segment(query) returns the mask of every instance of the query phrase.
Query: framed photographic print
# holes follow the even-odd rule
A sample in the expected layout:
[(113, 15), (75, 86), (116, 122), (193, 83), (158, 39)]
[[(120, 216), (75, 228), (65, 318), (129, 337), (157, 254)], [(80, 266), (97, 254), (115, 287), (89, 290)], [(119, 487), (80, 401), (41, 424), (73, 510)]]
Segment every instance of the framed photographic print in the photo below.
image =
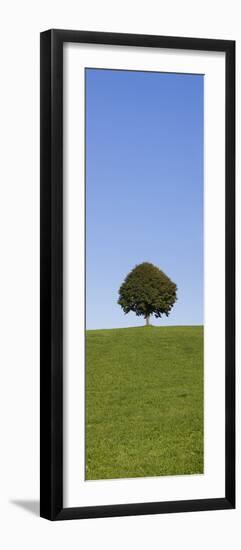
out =
[(41, 516), (53, 520), (224, 509), (235, 508), (235, 45), (234, 41), (61, 30), (49, 30), (41, 34), (41, 397)]

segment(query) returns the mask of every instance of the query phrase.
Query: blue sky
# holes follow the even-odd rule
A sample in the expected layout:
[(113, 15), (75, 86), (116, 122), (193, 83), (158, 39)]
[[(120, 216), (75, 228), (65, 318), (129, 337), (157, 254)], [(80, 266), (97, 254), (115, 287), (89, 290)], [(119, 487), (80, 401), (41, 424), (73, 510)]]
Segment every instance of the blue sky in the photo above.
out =
[(144, 325), (144, 319), (132, 313), (125, 315), (118, 303), (118, 290), (128, 272), (136, 265), (144, 261), (152, 262), (165, 272), (178, 286), (178, 300), (169, 316), (150, 320), (155, 325), (191, 325), (203, 323), (203, 75), (194, 75), (91, 69), (86, 70), (86, 329), (122, 327)]

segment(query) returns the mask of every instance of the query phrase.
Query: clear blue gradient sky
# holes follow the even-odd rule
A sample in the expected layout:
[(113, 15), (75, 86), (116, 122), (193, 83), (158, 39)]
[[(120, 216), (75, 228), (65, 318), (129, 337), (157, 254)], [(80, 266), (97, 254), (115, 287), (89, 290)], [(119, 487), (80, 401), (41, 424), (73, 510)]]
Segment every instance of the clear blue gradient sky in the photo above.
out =
[(86, 329), (122, 327), (144, 325), (144, 319), (131, 313), (125, 315), (118, 303), (118, 290), (128, 272), (137, 264), (147, 261), (159, 266), (178, 286), (178, 299), (169, 317), (152, 318), (151, 323), (158, 325), (194, 325), (203, 323), (203, 75), (195, 75), (86, 69)]

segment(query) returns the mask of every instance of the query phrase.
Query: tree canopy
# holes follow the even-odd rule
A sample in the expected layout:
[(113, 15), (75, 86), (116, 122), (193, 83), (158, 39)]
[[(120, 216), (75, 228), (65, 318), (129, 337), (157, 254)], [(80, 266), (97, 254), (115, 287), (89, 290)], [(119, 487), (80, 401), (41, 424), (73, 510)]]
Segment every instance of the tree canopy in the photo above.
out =
[(168, 316), (173, 306), (177, 299), (177, 286), (166, 274), (157, 267), (150, 263), (145, 262), (136, 266), (126, 277), (119, 290), (119, 296), (118, 303), (126, 314), (132, 311), (138, 316), (144, 316), (148, 326), (150, 315), (154, 314), (157, 319), (164, 315)]

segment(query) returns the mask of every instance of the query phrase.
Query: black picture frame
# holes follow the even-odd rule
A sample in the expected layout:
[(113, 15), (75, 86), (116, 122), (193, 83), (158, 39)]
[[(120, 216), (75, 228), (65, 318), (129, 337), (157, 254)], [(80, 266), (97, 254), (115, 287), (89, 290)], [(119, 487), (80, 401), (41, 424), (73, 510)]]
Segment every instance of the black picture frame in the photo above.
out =
[[(41, 243), (41, 320), (40, 324), (41, 342), (40, 403), (41, 408), (40, 443), (40, 516), (52, 520), (60, 520), (117, 516), (228, 509), (235, 508), (235, 45), (235, 41), (143, 35), (106, 33), (64, 30), (49, 30), (41, 34), (41, 88), (40, 92), (41, 102)], [(63, 313), (63, 64), (63, 46), (64, 42), (191, 50), (198, 50), (214, 52), (225, 52), (226, 60), (226, 117), (225, 142), (226, 166), (225, 170), (226, 184), (225, 198), (226, 202), (225, 266), (225, 298), (226, 302), (225, 337), (226, 350), (225, 354), (225, 477), (225, 497), (221, 498), (95, 506), (68, 508), (63, 508)]]

